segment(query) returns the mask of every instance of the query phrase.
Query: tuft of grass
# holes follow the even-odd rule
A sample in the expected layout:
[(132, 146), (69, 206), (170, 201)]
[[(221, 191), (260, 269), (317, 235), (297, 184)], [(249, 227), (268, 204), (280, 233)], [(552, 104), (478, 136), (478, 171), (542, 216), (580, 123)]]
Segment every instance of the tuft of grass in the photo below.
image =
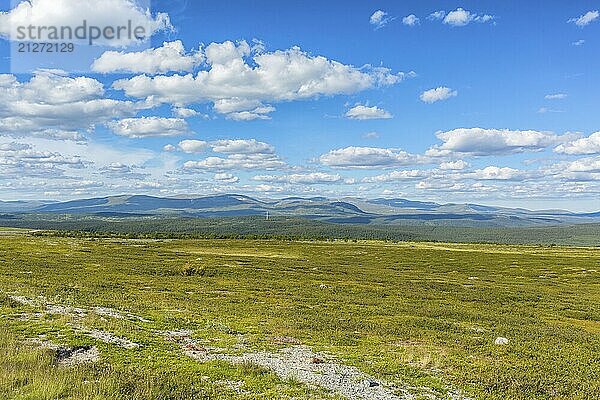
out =
[(188, 262), (180, 266), (175, 267), (175, 273), (187, 277), (197, 276), (202, 277), (214, 277), (218, 274), (218, 270), (213, 267), (204, 265), (200, 265), (198, 261), (194, 261), (192, 262)]

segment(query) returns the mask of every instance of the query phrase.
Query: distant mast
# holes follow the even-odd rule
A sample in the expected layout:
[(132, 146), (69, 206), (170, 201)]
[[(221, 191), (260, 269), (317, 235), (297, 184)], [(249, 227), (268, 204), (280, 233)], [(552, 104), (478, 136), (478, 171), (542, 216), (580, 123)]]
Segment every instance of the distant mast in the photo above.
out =
[(269, 212), (267, 209), (266, 214), (266, 219), (268, 222), (269, 218)]

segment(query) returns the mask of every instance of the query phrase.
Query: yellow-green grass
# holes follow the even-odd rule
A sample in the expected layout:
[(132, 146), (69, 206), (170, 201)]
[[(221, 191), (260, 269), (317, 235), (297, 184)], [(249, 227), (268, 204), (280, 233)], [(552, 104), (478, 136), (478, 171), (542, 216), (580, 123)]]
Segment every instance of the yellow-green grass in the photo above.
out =
[[(156, 334), (156, 330), (191, 329), (200, 343), (233, 350), (242, 336), (250, 348), (274, 351), (283, 346), (274, 342), (274, 336), (291, 336), (316, 350), (334, 353), (339, 361), (420, 394), (432, 390), (442, 398), (450, 386), (479, 399), (600, 399), (600, 253), (599, 249), (456, 244), (355, 242), (295, 242), (235, 240), (175, 240), (171, 241), (21, 237), (0, 237), (0, 398), (38, 399), (69, 398), (125, 398), (134, 391), (139, 399), (174, 399), (185, 398), (230, 399), (329, 398), (325, 393), (294, 382), (280, 382), (272, 372), (246, 365), (237, 367), (223, 362), (199, 363), (182, 355), (179, 346)], [(133, 313), (153, 321), (117, 320), (90, 314), (81, 323), (87, 327), (105, 330), (142, 344), (140, 349), (128, 350), (95, 341), (75, 329), (72, 317), (47, 315), (23, 321), (22, 314), (40, 312), (42, 308), (19, 304), (7, 296), (17, 294), (32, 298), (42, 295), (55, 303), (81, 307), (105, 306)], [(62, 345), (98, 345), (102, 358), (99, 363), (72, 369), (56, 368), (50, 351), (19, 343), (38, 335)], [(244, 381), (242, 392), (228, 388), (222, 381)], [(508, 345), (496, 346), (493, 341), (500, 336), (510, 339)]]

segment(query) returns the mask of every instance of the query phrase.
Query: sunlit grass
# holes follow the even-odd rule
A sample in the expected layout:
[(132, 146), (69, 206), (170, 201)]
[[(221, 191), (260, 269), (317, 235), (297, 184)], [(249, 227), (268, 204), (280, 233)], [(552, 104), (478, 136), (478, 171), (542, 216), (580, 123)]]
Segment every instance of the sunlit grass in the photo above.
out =
[[(441, 396), (450, 385), (480, 399), (600, 399), (600, 251), (593, 249), (415, 243), (341, 242), (293, 242), (233, 240), (178, 240), (168, 241), (103, 239), (35, 238), (26, 236), (0, 238), (0, 323), (4, 328), (0, 341), (0, 397), (29, 399), (46, 398), (118, 398), (134, 391), (139, 398), (228, 398), (260, 399), (324, 397), (294, 382), (282, 383), (269, 371), (220, 363), (201, 364), (186, 358), (175, 344), (167, 342), (154, 331), (164, 329), (192, 329), (197, 339), (213, 346), (234, 349), (241, 335), (251, 348), (275, 350), (282, 346), (272, 342), (275, 336), (291, 336), (316, 349), (333, 353), (342, 361), (375, 376), (403, 386), (431, 388)], [(42, 310), (8, 301), (7, 293), (36, 297), (41, 294), (58, 303), (84, 307), (105, 306), (141, 315), (153, 322), (108, 319), (89, 314), (83, 322), (87, 327), (106, 330), (142, 344), (143, 348), (131, 351), (94, 341), (73, 329), (70, 317), (52, 316), (20, 322), (19, 315)], [(67, 370), (54, 366), (51, 352), (21, 345), (23, 339), (42, 335), (55, 342), (70, 345), (97, 344), (103, 360), (98, 364)], [(227, 390), (216, 381), (244, 381), (244, 393)], [(510, 339), (507, 346), (493, 345), (498, 335)]]

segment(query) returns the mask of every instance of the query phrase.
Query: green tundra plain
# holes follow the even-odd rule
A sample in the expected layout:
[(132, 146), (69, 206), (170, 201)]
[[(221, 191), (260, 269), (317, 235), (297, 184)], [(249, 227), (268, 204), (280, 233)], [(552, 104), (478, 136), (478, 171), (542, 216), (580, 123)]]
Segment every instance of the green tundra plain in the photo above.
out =
[[(245, 352), (277, 352), (289, 346), (306, 346), (320, 354), (328, 354), (339, 364), (352, 366), (384, 383), (396, 394), (409, 393), (417, 399), (600, 399), (600, 249), (592, 248), (414, 242), (199, 239), (143, 239), (34, 236), (11, 229), (0, 235), (0, 399), (344, 399), (339, 394), (292, 379), (283, 379), (272, 370), (250, 362), (234, 363), (221, 359), (199, 360), (187, 355), (181, 341), (201, 352), (207, 349), (231, 356)], [(98, 349), (94, 362), (60, 365), (60, 352), (48, 344), (65, 348)], [(495, 344), (498, 338), (509, 339), (503, 344)]]

